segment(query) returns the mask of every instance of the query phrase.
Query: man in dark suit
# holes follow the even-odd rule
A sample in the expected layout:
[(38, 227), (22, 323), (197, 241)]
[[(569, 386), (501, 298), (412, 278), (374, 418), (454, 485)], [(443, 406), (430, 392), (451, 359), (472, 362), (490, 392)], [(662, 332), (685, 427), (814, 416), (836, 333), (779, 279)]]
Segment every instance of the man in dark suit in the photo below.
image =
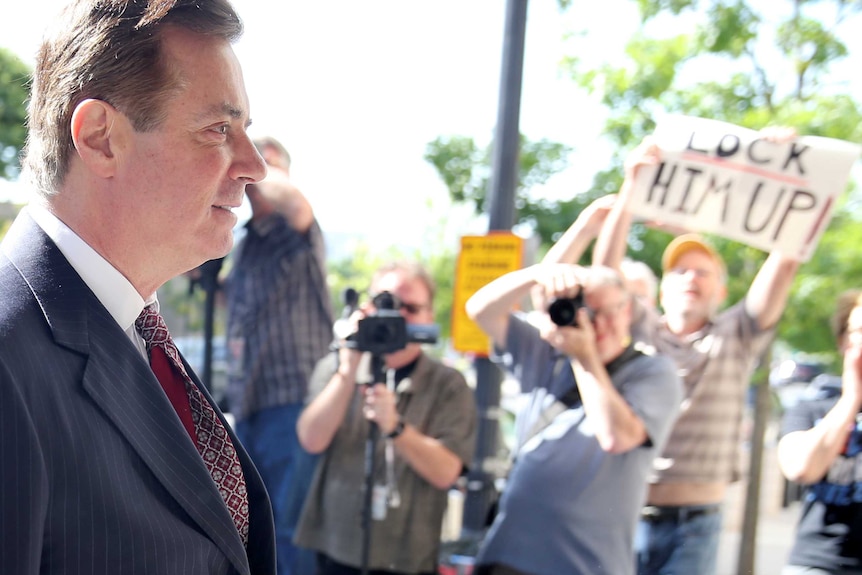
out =
[(236, 217), (230, 210), (240, 205), (246, 184), (263, 179), (266, 169), (247, 134), (249, 107), (241, 70), (230, 44), (243, 32), (241, 22), (226, 0), (75, 0), (45, 38), (38, 54), (29, 106), (29, 132), (23, 172), (34, 189), (34, 199), (16, 220), (0, 246), (0, 569), (9, 574), (274, 575), (275, 551), (271, 505), (258, 473), (207, 392), (174, 347), (158, 312), (157, 289), (167, 280), (230, 251)]

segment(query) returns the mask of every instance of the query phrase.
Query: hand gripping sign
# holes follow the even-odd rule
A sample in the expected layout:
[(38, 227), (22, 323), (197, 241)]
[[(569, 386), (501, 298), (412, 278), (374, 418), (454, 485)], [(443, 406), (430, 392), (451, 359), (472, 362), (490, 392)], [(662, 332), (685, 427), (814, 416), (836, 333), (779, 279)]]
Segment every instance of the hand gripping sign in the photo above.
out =
[(684, 116), (671, 115), (660, 121), (653, 136), (662, 153), (662, 162), (655, 166), (646, 166), (639, 170), (630, 205), (632, 213), (645, 219), (688, 230), (715, 234), (767, 251), (778, 250), (805, 262), (809, 259), (828, 224), (838, 197), (844, 192), (850, 171), (860, 154), (860, 146), (845, 141), (805, 135), (781, 144), (766, 140), (761, 132), (714, 120)]

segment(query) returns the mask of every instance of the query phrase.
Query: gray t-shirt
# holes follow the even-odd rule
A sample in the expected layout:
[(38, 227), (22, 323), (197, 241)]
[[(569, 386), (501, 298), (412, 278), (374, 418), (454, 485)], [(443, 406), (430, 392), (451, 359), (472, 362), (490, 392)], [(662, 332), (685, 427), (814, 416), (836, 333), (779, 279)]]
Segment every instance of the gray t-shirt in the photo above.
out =
[[(638, 355), (613, 373), (612, 380), (617, 389), (645, 424), (650, 440), (645, 445), (621, 454), (607, 453), (599, 446), (589, 417), (579, 404), (558, 414), (549, 425), (527, 440), (518, 453), (501, 499), (498, 514), (484, 541), (476, 562), (482, 564), (500, 563), (536, 575), (591, 575), (603, 573), (625, 575), (634, 573), (633, 539), (639, 511), (644, 501), (647, 477), (653, 458), (664, 443), (678, 411), (682, 396), (682, 387), (672, 362), (661, 356)], [(512, 316), (507, 337), (507, 349), (513, 370), (537, 401), (551, 393), (558, 398), (576, 383), (570, 366), (566, 361), (563, 369), (556, 369), (555, 351), (540, 338), (537, 329), (518, 316)], [(534, 418), (542, 410), (527, 408)]]

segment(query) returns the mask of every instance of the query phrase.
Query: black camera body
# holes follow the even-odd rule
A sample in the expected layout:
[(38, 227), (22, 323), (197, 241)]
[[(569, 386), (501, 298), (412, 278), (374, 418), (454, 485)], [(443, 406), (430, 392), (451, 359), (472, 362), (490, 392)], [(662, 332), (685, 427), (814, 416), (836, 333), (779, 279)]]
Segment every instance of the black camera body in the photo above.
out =
[(557, 298), (552, 300), (549, 305), (547, 311), (552, 322), (559, 326), (577, 326), (577, 313), (580, 308), (586, 307), (582, 291), (572, 298)]
[(439, 336), (439, 327), (435, 324), (409, 324), (397, 309), (398, 303), (395, 297), (388, 292), (383, 292), (374, 297), (375, 312), (359, 320), (356, 332), (346, 339), (346, 346), (377, 355), (391, 353), (403, 349), (410, 343), (431, 344), (436, 343)]

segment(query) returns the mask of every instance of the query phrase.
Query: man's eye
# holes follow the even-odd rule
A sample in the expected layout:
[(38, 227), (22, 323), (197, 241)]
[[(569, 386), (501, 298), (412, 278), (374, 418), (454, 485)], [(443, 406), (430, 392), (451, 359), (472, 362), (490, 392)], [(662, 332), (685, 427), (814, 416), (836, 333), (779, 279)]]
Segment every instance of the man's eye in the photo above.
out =
[(227, 135), (229, 126), (225, 124), (226, 125), (220, 125), (215, 127), (214, 130), (215, 131), (222, 135)]

